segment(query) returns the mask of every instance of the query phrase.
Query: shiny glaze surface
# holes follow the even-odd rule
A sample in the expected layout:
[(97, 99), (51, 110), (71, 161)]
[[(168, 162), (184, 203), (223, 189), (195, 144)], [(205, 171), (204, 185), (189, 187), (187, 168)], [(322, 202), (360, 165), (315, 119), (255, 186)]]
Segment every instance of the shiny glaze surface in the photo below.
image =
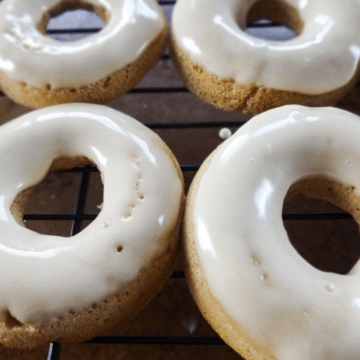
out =
[(310, 94), (319, 94), (333, 90), (346, 84), (353, 78), (359, 65), (360, 49), (360, 4), (358, 0), (345, 0), (340, 2), (336, 0), (284, 0), (297, 10), (304, 24), (301, 34), (292, 40), (285, 42), (269, 41), (248, 36), (239, 26), (245, 27), (247, 13), (257, 0), (178, 0), (175, 6), (172, 19), (172, 31), (177, 44), (190, 57), (191, 61), (204, 67), (207, 71), (216, 75), (220, 78), (232, 78), (239, 84), (263, 86), (271, 88)]
[(166, 20), (162, 10), (155, 0), (86, 0), (87, 3), (103, 7), (109, 16), (108, 22), (100, 32), (82, 40), (61, 43), (41, 33), (37, 28), (44, 14), (58, 4), (60, 0), (3, 0), (0, 4), (0, 72), (13, 80), (22, 81), (33, 86), (43, 86), (49, 83), (52, 87), (73, 86), (80, 86), (96, 81), (136, 60), (144, 49), (149, 45), (166, 25)]
[[(182, 184), (174, 164), (159, 144), (159, 137), (137, 121), (117, 111), (98, 105), (71, 104), (51, 107), (29, 113), (0, 127), (0, 225), (0, 270), (3, 275), (0, 280), (0, 313), (7, 309), (19, 322), (49, 322), (71, 311), (81, 310), (94, 303), (101, 301), (138, 276), (143, 266), (167, 249), (169, 244), (159, 236), (176, 227), (182, 193)], [(18, 225), (10, 212), (10, 207), (16, 195), (24, 189), (39, 182), (46, 174), (53, 160), (62, 155), (83, 155), (95, 162), (102, 175), (104, 186), (104, 200), (102, 210), (94, 221), (80, 233), (70, 238), (41, 235)], [(117, 251), (119, 245), (123, 248), (121, 252)]]
[(284, 198), (290, 186), (299, 180), (316, 175), (323, 175), (354, 186), (356, 195), (360, 196), (360, 118), (345, 111), (333, 108), (307, 108), (300, 106), (285, 106), (259, 115), (251, 120), (217, 148), (201, 180), (195, 200), (193, 220), (197, 251), (207, 281), (213, 294), (228, 314), (262, 347), (266, 349), (278, 360), (308, 359), (319, 360), (341, 359), (352, 360), (358, 359), (360, 351), (359, 335), (360, 323), (360, 267), (359, 262), (347, 276), (317, 270), (304, 260), (290, 243), (281, 217)]

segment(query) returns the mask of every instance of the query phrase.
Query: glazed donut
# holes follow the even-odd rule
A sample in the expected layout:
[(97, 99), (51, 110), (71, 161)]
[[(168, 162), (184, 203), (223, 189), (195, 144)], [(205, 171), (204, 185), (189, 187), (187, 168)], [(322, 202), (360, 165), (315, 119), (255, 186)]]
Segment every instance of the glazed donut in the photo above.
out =
[[(311, 1), (291, 0), (178, 0), (174, 8), (172, 19), (172, 57), (189, 89), (210, 104), (225, 110), (240, 110), (246, 113), (256, 114), (272, 108), (287, 104), (300, 104), (310, 106), (322, 106), (334, 104), (347, 92), (359, 77), (360, 37), (360, 4), (358, 0), (345, 0), (340, 3), (336, 0), (315, 0)], [(287, 42), (270, 41), (249, 36), (244, 31), (247, 21), (253, 21), (266, 18), (286, 25), (294, 30), (298, 36)]]
[[(159, 291), (172, 270), (178, 246), (178, 234), (183, 198), (182, 174), (172, 153), (156, 134), (130, 117), (104, 106), (87, 104), (70, 104), (51, 107), (32, 112), (2, 126), (0, 130), (0, 167), (2, 174), (0, 182), (0, 265), (3, 275), (0, 281), (0, 343), (11, 347), (26, 348), (36, 347), (51, 341), (80, 342), (102, 333), (120, 322), (125, 323)], [(21, 196), (27, 189), (40, 181), (49, 169), (69, 168), (73, 165), (93, 161), (100, 171), (104, 185), (104, 200), (101, 212), (93, 222), (80, 233), (70, 238), (38, 234), (19, 225), (24, 202)]]
[[(0, 89), (13, 100), (28, 107), (37, 108), (61, 103), (78, 102), (100, 103), (108, 101), (130, 90), (158, 60), (162, 54), (167, 41), (167, 22), (164, 14), (156, 0), (36, 0), (30, 2), (25, 0), (3, 0), (0, 4)], [(52, 39), (46, 35), (46, 26), (50, 18), (67, 10), (81, 8), (93, 10), (103, 19), (106, 24), (102, 31), (88, 38), (72, 42), (60, 42)]]
[(292, 193), (301, 193), (311, 197), (325, 199), (351, 213), (356, 221), (360, 223), (360, 118), (345, 111), (333, 108), (317, 108), (311, 109), (298, 105), (290, 105), (271, 110), (253, 118), (214, 151), (201, 167), (191, 186), (187, 200), (184, 223), (184, 259), (186, 275), (191, 292), (204, 316), (224, 340), (246, 359), (256, 360), (263, 359), (291, 360), (296, 359), (320, 360), (339, 359), (354, 360), (359, 357), (360, 349), (358, 334), (360, 323), (360, 266), (358, 262), (346, 276), (318, 270), (301, 257), (289, 241), (281, 217), (283, 202), (289, 188)]

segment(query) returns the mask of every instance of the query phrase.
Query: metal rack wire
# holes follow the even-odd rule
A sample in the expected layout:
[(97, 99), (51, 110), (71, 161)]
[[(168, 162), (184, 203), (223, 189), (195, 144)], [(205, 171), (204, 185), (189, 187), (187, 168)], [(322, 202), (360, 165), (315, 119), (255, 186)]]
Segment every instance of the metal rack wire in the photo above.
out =
[[(97, 168), (93, 166), (86, 166), (73, 169), (66, 172), (77, 172), (81, 174), (81, 177), (75, 211), (72, 213), (60, 214), (56, 213), (52, 214), (33, 213), (24, 215), (24, 220), (29, 221), (45, 221), (54, 220), (59, 221), (68, 220), (72, 221), (71, 236), (75, 235), (81, 231), (84, 221), (90, 221), (95, 219), (97, 215), (86, 212), (86, 203), (89, 196), (89, 185), (92, 174), (98, 172)], [(171, 336), (100, 336), (85, 342), (89, 344), (130, 344), (135, 345), (146, 344), (151, 345), (155, 344), (160, 345), (224, 345), (224, 343), (219, 337), (193, 337)], [(196, 129), (219, 129), (225, 127), (237, 128), (245, 123), (238, 121), (207, 121), (203, 122), (157, 123), (144, 124), (153, 130)], [(317, 220), (328, 219), (332, 220), (353, 219), (349, 214), (333, 212), (334, 213), (289, 213), (283, 214), (283, 220)], [(129, 94), (149, 94), (160, 93), (164, 95), (174, 93), (187, 93), (188, 89), (183, 86), (176, 86), (177, 87), (137, 88), (133, 89)], [(92, 34), (98, 32), (100, 28), (93, 28), (89, 29), (73, 29), (51, 30), (47, 32), (50, 34), (64, 34), (85, 33)], [(54, 342), (49, 345), (47, 360), (61, 360), (61, 344)], [(184, 174), (188, 172), (196, 173), (201, 163), (195, 164), (182, 164), (181, 168)], [(171, 277), (177, 279), (184, 279), (184, 271), (174, 271)], [(163, 6), (175, 4), (176, 0), (158, 0), (159, 4)], [(249, 26), (258, 27), (278, 26), (277, 24), (252, 24)], [(164, 55), (163, 60), (169, 60), (169, 55)], [(356, 86), (360, 86), (359, 82)]]

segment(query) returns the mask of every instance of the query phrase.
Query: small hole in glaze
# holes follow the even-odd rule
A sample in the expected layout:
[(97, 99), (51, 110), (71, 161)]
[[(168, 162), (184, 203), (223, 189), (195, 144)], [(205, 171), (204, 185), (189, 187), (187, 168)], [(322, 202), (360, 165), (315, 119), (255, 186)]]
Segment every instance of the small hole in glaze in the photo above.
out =
[(110, 86), (111, 78), (112, 77), (107, 77), (103, 85), (103, 88), (106, 89)]
[(123, 246), (119, 245), (116, 249), (117, 252), (120, 253), (123, 251)]
[(131, 218), (132, 217), (130, 212), (126, 212), (124, 216), (122, 218), (126, 220)]
[(6, 328), (11, 329), (16, 327), (20, 327), (24, 325), (14, 317), (12, 315), (9, 311), (10, 310), (5, 310), (3, 313), (4, 320)]
[(253, 263), (255, 266), (259, 266), (261, 265), (261, 261), (259, 259), (256, 255), (253, 255), (251, 259)]
[(261, 276), (262, 280), (268, 280), (268, 275), (265, 271), (264, 274), (263, 272)]

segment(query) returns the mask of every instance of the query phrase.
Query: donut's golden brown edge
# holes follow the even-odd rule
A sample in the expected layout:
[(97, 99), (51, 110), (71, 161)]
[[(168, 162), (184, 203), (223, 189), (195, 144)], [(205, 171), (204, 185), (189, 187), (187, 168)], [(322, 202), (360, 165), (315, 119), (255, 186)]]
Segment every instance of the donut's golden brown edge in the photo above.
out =
[[(209, 72), (200, 65), (192, 62), (190, 58), (176, 43), (174, 36), (170, 35), (171, 51), (171, 57), (179, 73), (183, 79), (187, 87), (195, 94), (204, 101), (218, 108), (229, 111), (239, 111), (255, 115), (280, 106), (291, 104), (297, 104), (314, 107), (335, 105), (356, 83), (360, 75), (360, 64), (358, 67), (353, 78), (345, 85), (332, 91), (317, 95), (299, 93), (297, 92), (280, 90), (252, 84), (237, 84), (233, 78), (221, 78)], [(270, 19), (275, 22), (283, 24), (294, 30), (295, 34), (300, 34), (303, 27), (303, 23), (298, 14), (297, 10), (283, 1), (279, 0), (259, 0), (250, 10), (247, 17), (247, 21), (252, 22), (261, 19)]]

